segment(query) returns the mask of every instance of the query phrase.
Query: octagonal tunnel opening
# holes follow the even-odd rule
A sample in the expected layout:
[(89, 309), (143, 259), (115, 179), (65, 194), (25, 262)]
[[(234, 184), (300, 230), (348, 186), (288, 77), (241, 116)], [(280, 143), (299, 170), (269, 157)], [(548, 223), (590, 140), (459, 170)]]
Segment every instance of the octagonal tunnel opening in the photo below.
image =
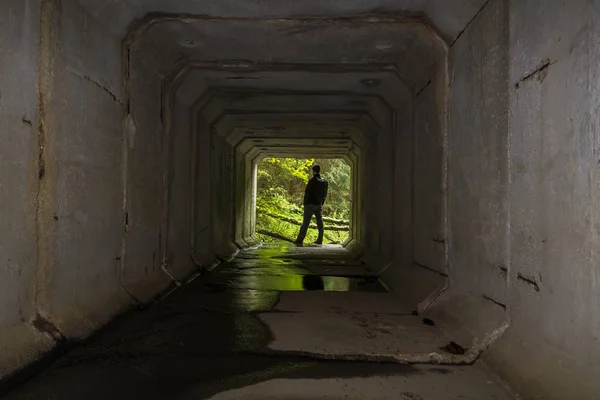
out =
[[(328, 184), (328, 192), (322, 211), (324, 226), (323, 245), (344, 246), (351, 238), (352, 194), (352, 170), (349, 164), (341, 158), (320, 158), (304, 159), (288, 157), (266, 157), (257, 163), (255, 205), (255, 231), (260, 243), (292, 243), (296, 240), (303, 221), (304, 202), (305, 189), (312, 176), (311, 167), (318, 164), (321, 168), (321, 176)], [(306, 243), (315, 243), (318, 238), (318, 227), (316, 223), (316, 216), (313, 216), (306, 237)]]

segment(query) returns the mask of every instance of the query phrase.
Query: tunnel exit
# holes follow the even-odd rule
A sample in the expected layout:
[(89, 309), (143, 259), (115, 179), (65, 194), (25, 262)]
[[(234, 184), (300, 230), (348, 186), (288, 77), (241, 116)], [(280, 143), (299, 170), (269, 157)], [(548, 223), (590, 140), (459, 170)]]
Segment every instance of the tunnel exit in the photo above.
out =
[[(311, 168), (315, 164), (321, 166), (321, 175), (329, 184), (328, 194), (322, 212), (325, 225), (323, 244), (342, 245), (347, 242), (350, 236), (351, 224), (351, 195), (352, 171), (349, 164), (342, 159), (305, 159), (268, 157), (259, 162), (257, 167), (256, 218), (256, 230), (260, 241), (264, 243), (283, 242), (293, 243), (297, 236), (303, 221), (303, 203), (307, 182), (312, 177)], [(313, 217), (306, 239), (307, 243), (314, 243), (318, 236), (317, 227)]]

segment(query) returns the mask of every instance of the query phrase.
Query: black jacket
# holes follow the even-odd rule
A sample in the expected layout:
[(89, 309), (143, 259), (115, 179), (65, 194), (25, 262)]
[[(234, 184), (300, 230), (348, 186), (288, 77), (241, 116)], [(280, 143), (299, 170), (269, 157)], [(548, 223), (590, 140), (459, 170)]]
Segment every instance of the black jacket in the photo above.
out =
[(327, 196), (328, 192), (328, 182), (322, 179), (320, 175), (316, 175), (310, 179), (306, 187), (304, 199), (304, 205), (323, 205)]

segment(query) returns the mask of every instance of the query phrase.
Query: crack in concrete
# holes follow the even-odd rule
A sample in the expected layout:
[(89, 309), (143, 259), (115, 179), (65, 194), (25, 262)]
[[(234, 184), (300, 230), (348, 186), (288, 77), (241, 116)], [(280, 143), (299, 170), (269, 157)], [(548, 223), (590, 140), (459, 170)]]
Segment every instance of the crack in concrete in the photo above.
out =
[(123, 104), (123, 102), (117, 98), (117, 97), (110, 89), (89, 77), (78, 73), (72, 70), (68, 70), (70, 71), (68, 72), (77, 77), (93, 84), (104, 91), (105, 92), (110, 95), (111, 98), (116, 102), (120, 104)]
[(451, 48), (460, 38), (473, 23), (477, 18), (485, 9), (489, 4), (492, 0), (487, 0), (483, 5), (466, 25), (458, 34), (455, 38), (450, 45)]
[(506, 304), (504, 304), (496, 300), (489, 296), (484, 294), (484, 295), (481, 296), (486, 300), (506, 310), (507, 307)]
[(431, 272), (435, 273), (439, 275), (447, 278), (448, 276), (448, 274), (434, 269), (433, 268), (415, 261), (414, 260), (413, 264), (418, 267), (425, 269)]
[(417, 98), (431, 85), (432, 81), (432, 79), (429, 79), (427, 83), (416, 93), (415, 98)]
[(553, 65), (558, 61), (551, 61), (546, 58), (540, 66), (533, 71), (527, 74), (515, 84), (515, 88), (520, 88), (521, 84), (535, 77), (539, 77), (540, 83), (544, 79), (547, 73), (548, 68)]
[(523, 282), (524, 282), (533, 288), (536, 292), (540, 292), (541, 290), (539, 285), (535, 278), (531, 277), (524, 276), (523, 274), (519, 273), (517, 275), (517, 279)]

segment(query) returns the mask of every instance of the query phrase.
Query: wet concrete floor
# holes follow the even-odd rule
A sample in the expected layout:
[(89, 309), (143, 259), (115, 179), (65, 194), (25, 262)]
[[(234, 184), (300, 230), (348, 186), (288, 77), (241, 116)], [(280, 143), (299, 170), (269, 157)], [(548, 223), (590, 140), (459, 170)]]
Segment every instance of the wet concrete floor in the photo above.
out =
[(379, 293), (386, 290), (378, 280), (368, 276), (368, 268), (360, 263), (344, 258), (339, 249), (319, 249), (297, 253), (287, 248), (267, 246), (240, 254), (236, 259), (200, 276), (156, 305), (141, 311), (122, 316), (94, 336), (87, 344), (73, 348), (26, 382), (6, 393), (0, 392), (0, 398), (8, 400), (21, 399), (41, 400), (98, 399), (275, 399), (281, 398), (298, 399), (380, 399), (455, 400), (510, 399), (502, 387), (477, 367), (454, 367), (408, 366), (396, 364), (318, 361), (305, 358), (259, 354), (274, 339), (269, 328), (257, 317), (258, 313), (273, 312), (281, 294), (290, 291), (355, 291)]

